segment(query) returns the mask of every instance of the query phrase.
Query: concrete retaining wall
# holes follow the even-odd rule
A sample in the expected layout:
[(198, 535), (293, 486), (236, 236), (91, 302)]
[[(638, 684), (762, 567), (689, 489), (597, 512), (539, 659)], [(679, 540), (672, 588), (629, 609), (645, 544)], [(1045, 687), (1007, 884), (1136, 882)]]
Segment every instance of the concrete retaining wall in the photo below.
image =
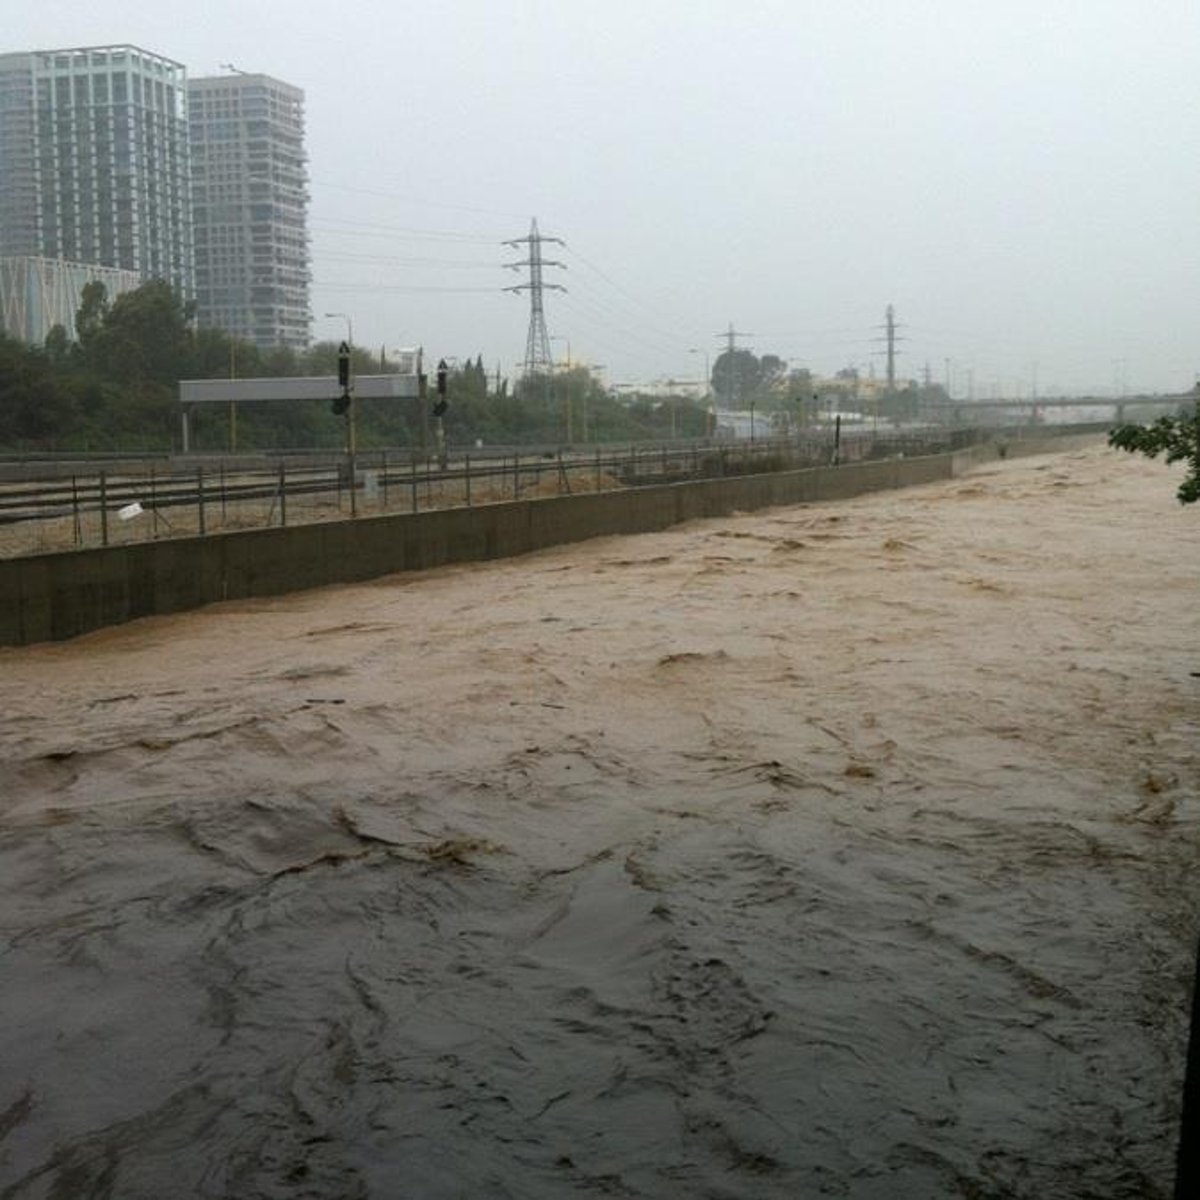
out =
[(0, 560), (0, 646), (62, 639), (148, 615), (183, 611), (221, 600), (272, 595), (454, 563), (507, 557), (598, 536), (661, 530), (683, 521), (781, 505), (843, 499), (868, 492), (921, 484), (951, 477), (997, 452), (987, 445), (952, 454), (684, 483), (600, 493), (185, 538)]

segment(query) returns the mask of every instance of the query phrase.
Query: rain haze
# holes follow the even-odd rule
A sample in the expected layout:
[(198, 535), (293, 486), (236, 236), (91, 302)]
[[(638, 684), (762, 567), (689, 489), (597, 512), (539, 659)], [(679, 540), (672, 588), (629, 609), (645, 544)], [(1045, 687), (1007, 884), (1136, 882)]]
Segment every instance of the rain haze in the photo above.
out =
[(555, 356), (598, 365), (610, 383), (700, 378), (731, 324), (746, 335), (739, 344), (826, 375), (848, 366), (880, 372), (885, 306), (896, 306), (900, 376), (948, 383), (954, 395), (1184, 391), (1200, 367), (1193, 336), (1199, 303), (1200, 105), (1195, 87), (1200, 25), (1192, 2), (825, 2), (721, 4), (679, 0), (592, 3), (280, 4), (126, 2), (118, 9), (52, 0), (25, 8), (5, 39), (12, 50), (129, 42), (183, 62), (192, 78), (234, 69), (271, 74), (305, 89), (310, 164), (314, 339), (341, 337), (346, 312), (360, 346), (424, 345), (434, 355), (477, 355), (511, 375), (524, 355), (528, 298), (501, 290), (523, 278), (504, 268), (523, 254), (500, 243), (528, 233), (530, 218), (567, 245), (545, 248), (564, 268), (548, 268), (547, 322)]
[[(558, 443), (517, 421), (512, 445), (448, 437), (457, 412), (501, 412), (507, 389), (394, 392), (408, 416), (356, 443), (360, 372), (302, 410), (325, 447), (258, 455), (232, 343), (212, 447), (193, 452), (179, 380), (80, 374), (77, 410), (120, 459), (76, 459), (76, 449), (13, 454), (4, 520), (33, 527), (1, 569), (0, 735), (0, 1197), (215, 1200), (552, 1200), (579, 1195), (722, 1200), (1168, 1200), (1176, 1178), (1200, 879), (1200, 513), (1177, 500), (1184, 465), (1118, 452), (1097, 424), (1044, 421), (1036, 409), (1174, 410), (1200, 374), (1200, 23), (1195, 2), (855, 2), (272, 3), (42, 0), (6, 29), (6, 51), (131, 44), (183, 64), (193, 79), (244, 70), (305, 90), (314, 339), (464, 360), (516, 377), (530, 326), (521, 241), (536, 220), (546, 244), (546, 321), (555, 359), (588, 365), (612, 385), (697, 382), (730, 338), (816, 375), (885, 373), (885, 315), (895, 306), (900, 376), (948, 386), (931, 422), (797, 406), (795, 437), (785, 422), (678, 437), (679, 403), (603, 395), (607, 411), (646, 409), (671, 442), (617, 441), (570, 386), (529, 399)], [(167, 337), (111, 338), (94, 290), (76, 351), (59, 335), (17, 362), (128, 365)], [(991, 392), (1029, 415), (991, 428), (940, 419)], [(54, 412), (31, 376), (12, 371), (13, 409)], [(57, 454), (37, 509), (23, 472)], [(130, 459), (155, 397), (170, 420)]]

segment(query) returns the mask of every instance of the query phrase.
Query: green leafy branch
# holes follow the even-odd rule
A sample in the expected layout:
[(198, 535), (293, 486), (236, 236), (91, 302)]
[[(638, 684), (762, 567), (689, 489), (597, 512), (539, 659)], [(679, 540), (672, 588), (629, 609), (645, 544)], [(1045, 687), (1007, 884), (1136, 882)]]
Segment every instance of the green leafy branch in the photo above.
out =
[(1181, 504), (1189, 504), (1200, 500), (1200, 402), (1191, 416), (1161, 417), (1149, 425), (1125, 425), (1109, 431), (1109, 445), (1153, 459), (1162, 454), (1168, 464), (1186, 460), (1189, 467), (1188, 473), (1176, 493)]

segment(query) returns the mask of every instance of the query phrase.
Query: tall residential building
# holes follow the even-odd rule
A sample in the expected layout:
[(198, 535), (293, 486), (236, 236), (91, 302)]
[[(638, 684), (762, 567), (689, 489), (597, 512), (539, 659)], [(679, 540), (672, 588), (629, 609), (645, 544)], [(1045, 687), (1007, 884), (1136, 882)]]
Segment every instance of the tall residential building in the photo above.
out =
[(194, 282), (185, 68), (173, 60), (127, 45), (0, 54), (0, 259), (39, 258), (43, 275), (57, 262), (75, 278), (81, 268), (98, 265), (142, 279), (164, 278), (190, 299)]
[(307, 347), (310, 327), (309, 286), (308, 199), (302, 90), (266, 75), (240, 73), (193, 79), (188, 86), (192, 160), (198, 322), (264, 346)]

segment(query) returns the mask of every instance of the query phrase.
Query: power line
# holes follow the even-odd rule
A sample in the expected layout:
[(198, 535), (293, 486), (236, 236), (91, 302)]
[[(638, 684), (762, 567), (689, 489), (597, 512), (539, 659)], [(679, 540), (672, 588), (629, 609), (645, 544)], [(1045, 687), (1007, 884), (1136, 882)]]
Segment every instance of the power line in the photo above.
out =
[(661, 353), (675, 354), (684, 344), (683, 340), (642, 321), (627, 308), (620, 308), (610, 303), (607, 298), (593, 292), (583, 291), (575, 294), (575, 300), (580, 306), (588, 309), (592, 319), (614, 329), (620, 329), (628, 338), (654, 348)]
[(477, 215), (492, 216), (508, 219), (519, 217), (523, 214), (502, 210), (496, 210), (442, 201), (429, 201), (404, 192), (398, 192), (375, 188), (369, 188), (321, 179), (309, 179), (310, 185), (337, 191), (396, 200), (419, 207), (465, 212)]
[(354, 292), (407, 293), (496, 294), (508, 289), (478, 286), (474, 287), (411, 285), (391, 285), (374, 282), (353, 282), (313, 280), (311, 285), (331, 291)]
[(339, 236), (392, 237), (402, 240), (441, 240), (494, 246), (496, 239), (492, 237), (448, 231), (361, 221), (339, 218), (310, 221), (310, 228), (335, 234)]
[[(641, 299), (617, 282), (573, 247), (569, 245), (565, 249), (585, 267), (621, 296), (647, 314), (651, 314), (657, 318), (661, 313), (661, 309), (653, 306)], [(697, 340), (694, 336), (686, 335), (678, 330), (669, 330), (655, 325), (647, 320), (644, 314), (636, 318), (640, 325), (655, 328), (659, 334), (673, 343), (683, 346)]]
[(617, 324), (608, 319), (604, 315), (586, 311), (585, 302), (581, 302), (578, 296), (566, 296), (563, 301), (566, 307), (581, 310), (588, 319), (623, 336), (626, 340), (640, 343), (648, 350), (660, 355), (673, 352), (675, 348), (674, 344), (668, 346), (660, 342), (650, 341), (639, 332)]
[(425, 257), (408, 257), (326, 250), (319, 256), (324, 260), (375, 263), (413, 268), (462, 269), (483, 269), (496, 270), (499, 265), (493, 260), (468, 260)]
[(861, 341), (862, 326), (844, 326), (838, 327), (813, 328), (798, 330), (770, 330), (760, 331), (757, 336), (761, 338), (782, 339), (810, 339), (849, 334), (856, 334), (860, 335), (856, 340)]

